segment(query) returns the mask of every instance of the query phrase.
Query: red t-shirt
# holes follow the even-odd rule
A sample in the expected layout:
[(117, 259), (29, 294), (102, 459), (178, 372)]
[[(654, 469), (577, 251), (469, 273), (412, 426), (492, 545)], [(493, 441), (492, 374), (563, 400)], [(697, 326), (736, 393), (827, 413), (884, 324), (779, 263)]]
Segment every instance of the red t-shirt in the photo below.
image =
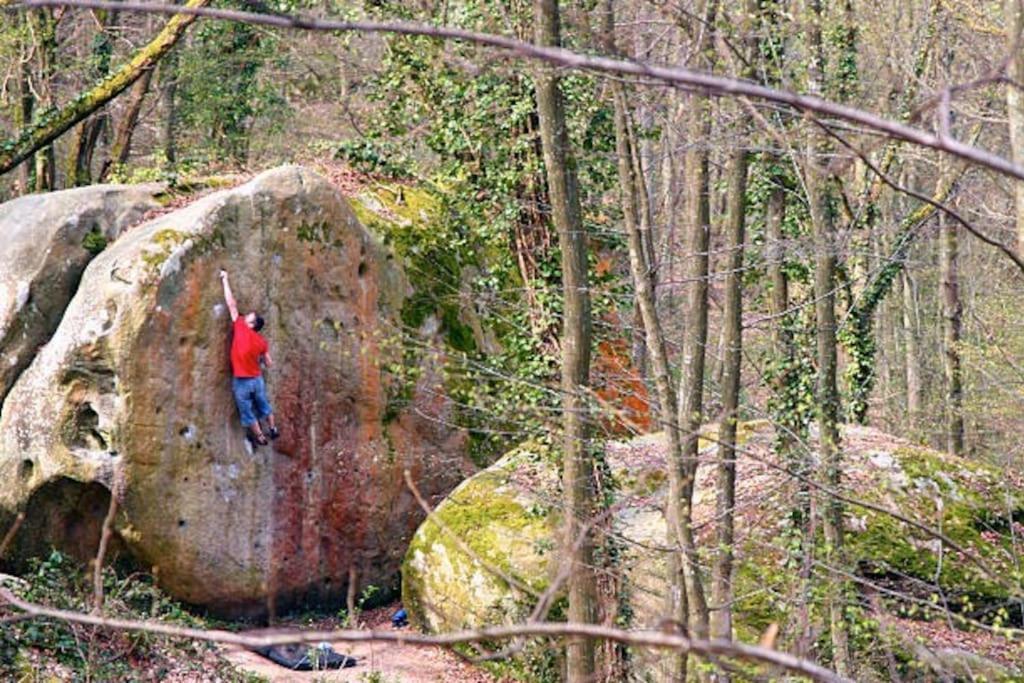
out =
[(268, 351), (268, 346), (266, 341), (261, 335), (250, 328), (244, 318), (240, 316), (233, 322), (233, 335), (230, 354), (231, 363), (234, 376), (240, 378), (252, 378), (261, 376), (261, 369), (259, 363), (259, 357)]

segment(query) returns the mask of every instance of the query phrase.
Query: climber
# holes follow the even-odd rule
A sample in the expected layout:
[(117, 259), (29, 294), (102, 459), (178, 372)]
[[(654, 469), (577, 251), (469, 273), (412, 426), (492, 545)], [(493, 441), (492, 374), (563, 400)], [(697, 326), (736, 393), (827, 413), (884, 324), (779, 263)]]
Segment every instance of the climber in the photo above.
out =
[(261, 372), (260, 359), (268, 369), (273, 365), (266, 340), (258, 333), (264, 326), (264, 319), (254, 311), (240, 317), (228, 280), (228, 273), (221, 269), (220, 273), (225, 301), (229, 309), (233, 327), (230, 357), (233, 375), (232, 389), (242, 424), (246, 429), (246, 437), (254, 446), (265, 445), (269, 442), (261, 426), (261, 420), (266, 420), (270, 438), (275, 440), (279, 436), (271, 406), (266, 395), (266, 388)]

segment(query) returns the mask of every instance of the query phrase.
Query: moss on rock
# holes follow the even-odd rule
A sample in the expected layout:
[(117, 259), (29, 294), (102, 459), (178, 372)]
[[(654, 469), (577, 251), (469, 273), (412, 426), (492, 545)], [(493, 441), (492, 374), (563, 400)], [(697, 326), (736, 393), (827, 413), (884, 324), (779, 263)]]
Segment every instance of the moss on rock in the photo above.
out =
[[(846, 507), (847, 551), (853, 569), (867, 581), (908, 593), (911, 601), (882, 602), (896, 614), (912, 603), (925, 611), (934, 594), (965, 620), (976, 619), (998, 626), (1001, 618), (996, 608), (1020, 590), (1019, 577), (1014, 570), (1011, 528), (1024, 509), (1021, 481), (1010, 474), (914, 445), (869, 428), (850, 426), (843, 431), (844, 493), (852, 499), (888, 509), (944, 534), (980, 558), (990, 571), (983, 571), (968, 558), (921, 529), (883, 512), (851, 504)], [(463, 543), (488, 564), (533, 589), (544, 587), (555, 564), (552, 553), (537, 550), (555, 547), (558, 474), (554, 459), (527, 443), (461, 486), (437, 508), (438, 523), (428, 521), (417, 532), (403, 566), (403, 596), (421, 627), (433, 632), (516, 621), (533, 605), (529, 593), (513, 588), (466, 553)], [(782, 634), (792, 633), (793, 597), (799, 588), (799, 547), (790, 522), (798, 485), (784, 475), (773, 451), (774, 432), (766, 422), (746, 423), (740, 431), (745, 453), (738, 464), (734, 636), (754, 643), (771, 623), (780, 624)], [(663, 436), (651, 435), (607, 445), (607, 459), (618, 484), (613, 528), (623, 545), (617, 561), (619, 591), (624, 597), (620, 618), (636, 628), (656, 628), (663, 616), (666, 593), (666, 527), (662, 512), (666, 488)], [(701, 466), (696, 483), (695, 519), (703, 561), (713, 560), (714, 485), (712, 468)], [(659, 678), (659, 654), (634, 650), (629, 658), (632, 676)], [(878, 621), (870, 614), (853, 615), (857, 637), (870, 638), (879, 634)], [(714, 453), (712, 426), (701, 444), (707, 461)], [(503, 673), (529, 669), (531, 662), (520, 662)], [(811, 608), (819, 632), (824, 628), (820, 612)], [(869, 647), (864, 670), (871, 668)]]

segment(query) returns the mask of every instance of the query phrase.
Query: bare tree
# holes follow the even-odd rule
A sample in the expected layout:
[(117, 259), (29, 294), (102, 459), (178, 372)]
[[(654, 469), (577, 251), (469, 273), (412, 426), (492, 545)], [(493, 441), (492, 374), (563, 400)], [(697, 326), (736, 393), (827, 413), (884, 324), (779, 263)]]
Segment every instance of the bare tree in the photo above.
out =
[[(177, 14), (171, 18), (160, 32), (119, 69), (70, 102), (53, 112), (37, 124), (25, 127), (17, 136), (0, 144), (0, 174), (11, 170), (38, 150), (46, 147), (75, 125), (116, 97), (153, 68), (181, 37), (197, 16), (193, 14)], [(205, 6), (210, 0), (190, 0), (182, 7), (190, 9), (199, 9)]]
[[(812, 131), (808, 138), (804, 174), (808, 194), (814, 242), (814, 286), (817, 350), (817, 386), (816, 390), (821, 466), (824, 470), (823, 480), (833, 489), (838, 488), (841, 477), (841, 457), (839, 427), (839, 401), (837, 385), (837, 353), (835, 299), (836, 244), (834, 223), (829, 201), (829, 175), (822, 163), (829, 146), (821, 134)], [(833, 651), (833, 665), (842, 676), (849, 676), (852, 670), (847, 621), (845, 617), (841, 581), (834, 578), (828, 599), (830, 629)], [(808, 24), (806, 30), (808, 49), (808, 90), (821, 93), (824, 83), (824, 49), (822, 37), (823, 14), (820, 0), (809, 0)], [(833, 497), (825, 502), (822, 518), (828, 551), (825, 556), (829, 564), (841, 564), (843, 540), (842, 529), (842, 504)]]
[[(564, 306), (563, 315), (561, 380), (563, 433), (564, 549), (573, 566), (568, 583), (569, 600), (568, 617), (571, 622), (593, 623), (596, 600), (596, 586), (592, 567), (593, 551), (590, 539), (577, 540), (580, 534), (587, 534), (582, 525), (592, 516), (595, 503), (591, 460), (587, 448), (587, 411), (585, 389), (589, 383), (591, 335), (591, 307), (588, 287), (586, 237), (582, 222), (575, 168), (571, 152), (559, 79), (550, 67), (541, 64), (535, 76), (539, 122), (552, 216), (560, 240)], [(558, 47), (561, 43), (558, 0), (534, 0), (535, 39), (538, 45)], [(571, 682), (589, 681), (595, 670), (593, 641), (574, 636), (567, 642), (567, 680)]]
[[(689, 147), (685, 155), (686, 193), (684, 223), (687, 265), (685, 269), (687, 294), (681, 355), (681, 368), (677, 410), (682, 442), (682, 462), (684, 469), (680, 490), (670, 490), (669, 496), (679, 499), (681, 524), (684, 579), (692, 632), (704, 638), (709, 632), (709, 615), (691, 527), (694, 486), (698, 460), (698, 437), (703, 421), (703, 395), (708, 324), (708, 285), (710, 230), (710, 206), (709, 151), (707, 145), (712, 127), (710, 98), (694, 93), (691, 97), (688, 126)], [(711, 58), (714, 48), (714, 29), (717, 19), (717, 0), (708, 0), (696, 31), (701, 35), (696, 48), (704, 64)]]

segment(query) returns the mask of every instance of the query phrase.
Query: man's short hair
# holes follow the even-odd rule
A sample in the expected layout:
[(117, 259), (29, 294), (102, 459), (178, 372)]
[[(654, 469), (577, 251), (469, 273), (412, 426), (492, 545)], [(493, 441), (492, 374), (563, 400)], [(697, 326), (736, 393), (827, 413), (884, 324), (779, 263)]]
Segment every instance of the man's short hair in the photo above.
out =
[(261, 331), (265, 324), (265, 321), (263, 317), (257, 314), (255, 317), (252, 329), (257, 332)]

